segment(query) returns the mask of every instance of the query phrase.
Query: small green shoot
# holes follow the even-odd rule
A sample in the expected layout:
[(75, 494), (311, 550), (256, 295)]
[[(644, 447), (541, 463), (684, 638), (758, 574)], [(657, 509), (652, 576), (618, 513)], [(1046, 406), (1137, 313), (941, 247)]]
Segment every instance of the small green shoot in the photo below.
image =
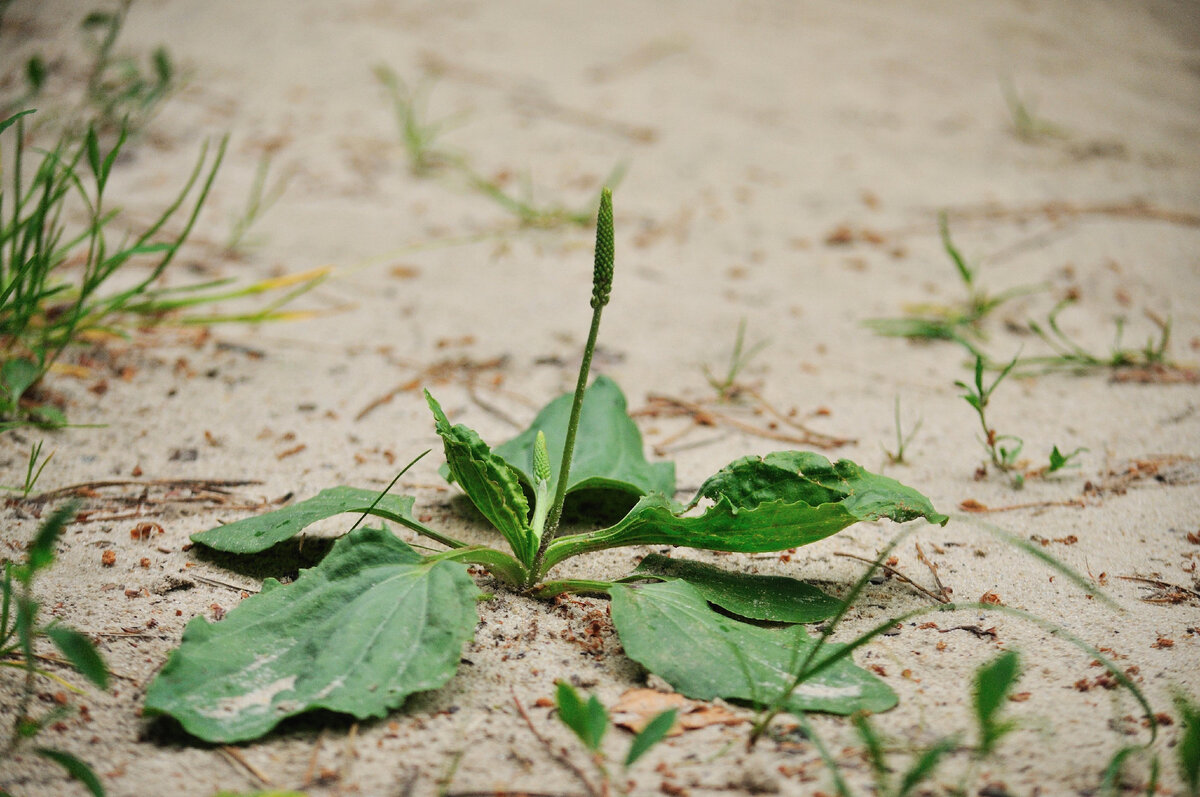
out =
[(23, 483), (20, 487), (8, 486), (0, 486), (0, 490), (15, 492), (20, 492), (22, 498), (27, 498), (40, 478), (43, 471), (49, 463), (55, 452), (53, 451), (44, 458), (40, 459), (44, 441), (40, 441), (31, 447), (30, 453), (27, 464), (26, 472)]
[(1080, 463), (1071, 461), (1080, 454), (1087, 451), (1088, 449), (1080, 447), (1067, 454), (1063, 454), (1055, 444), (1049, 456), (1049, 464), (1044, 474), (1051, 474), (1066, 468), (1078, 468)]
[(707, 366), (702, 366), (705, 376), (711, 387), (717, 391), (719, 400), (728, 402), (738, 394), (737, 379), (753, 359), (769, 345), (769, 340), (758, 341), (747, 349), (745, 347), (746, 320), (744, 316), (739, 322), (734, 344), (730, 354), (728, 367), (723, 377), (718, 378)]
[(374, 75), (387, 91), (391, 100), (404, 147), (408, 156), (410, 169), (415, 176), (427, 177), (449, 166), (460, 164), (461, 158), (436, 146), (437, 138), (462, 122), (460, 116), (431, 122), (423, 121), (430, 84), (424, 80), (415, 87), (410, 87), (388, 66), (380, 64), (373, 68)]
[(1041, 290), (1043, 286), (1018, 287), (993, 295), (977, 285), (978, 268), (972, 268), (951, 238), (947, 212), (941, 211), (938, 217), (938, 226), (943, 249), (953, 265), (966, 294), (963, 301), (955, 305), (916, 305), (907, 316), (899, 318), (870, 319), (864, 322), (865, 326), (884, 336), (931, 340), (948, 340), (960, 344), (974, 357), (984, 357), (978, 345), (984, 338), (982, 323), (995, 310), (1013, 298)]
[(1126, 320), (1120, 316), (1115, 321), (1115, 336), (1108, 355), (1097, 354), (1082, 347), (1062, 330), (1058, 322), (1059, 313), (1074, 303), (1075, 299), (1067, 299), (1058, 303), (1049, 313), (1044, 326), (1033, 320), (1028, 322), (1029, 329), (1051, 348), (1053, 354), (1021, 358), (1019, 365), (1021, 369), (1048, 370), (1067, 370), (1077, 373), (1085, 373), (1100, 370), (1117, 370), (1125, 368), (1158, 368), (1177, 371), (1181, 367), (1169, 361), (1166, 354), (1170, 342), (1171, 322), (1170, 318), (1163, 320), (1147, 312), (1148, 317), (1159, 329), (1158, 337), (1150, 337), (1141, 349), (1125, 348), (1123, 340)]
[(922, 427), (923, 419), (919, 418), (908, 433), (904, 434), (901, 419), (901, 398), (897, 395), (894, 402), (894, 417), (897, 443), (895, 451), (883, 450), (890, 464), (901, 465), (907, 464), (905, 456), (909, 444)]
[(1019, 140), (1028, 143), (1034, 143), (1049, 138), (1066, 138), (1066, 132), (1060, 127), (1037, 115), (1029, 105), (1020, 97), (1011, 80), (1001, 80), (1001, 86), (1009, 113), (1013, 131)]
[[(591, 755), (593, 763), (602, 779), (602, 786), (597, 790), (601, 794), (608, 794), (613, 787), (621, 794), (627, 793), (620, 784), (613, 782), (601, 744), (610, 723), (610, 718), (602, 703), (593, 694), (585, 701), (571, 685), (564, 681), (558, 681), (556, 697), (559, 718), (578, 738)], [(622, 768), (627, 771), (647, 752), (664, 739), (675, 723), (677, 710), (671, 709), (657, 715), (635, 736), (622, 763)]]
[(999, 715), (1019, 675), (1019, 658), (1016, 652), (1010, 650), (1000, 654), (990, 662), (977, 670), (972, 691), (978, 737), (974, 755), (978, 759), (985, 759), (994, 752), (1000, 740), (1016, 727), (1013, 721), (1000, 719)]
[(107, 132), (139, 130), (145, 127), (161, 102), (173, 88), (176, 69), (165, 47), (156, 48), (151, 55), (148, 72), (134, 57), (115, 55), (115, 46), (126, 19), (132, 0), (121, 0), (114, 11), (93, 11), (84, 18), (82, 27), (94, 55), (86, 87), (87, 102), (91, 110), (89, 124)]
[[(592, 219), (591, 207), (573, 208), (557, 203), (542, 204), (536, 201), (531, 179), (526, 175), (518, 194), (505, 189), (506, 179), (488, 177), (473, 167), (465, 156), (439, 147), (436, 142), (445, 132), (462, 123), (459, 116), (429, 122), (424, 120), (430, 87), (427, 79), (411, 87), (388, 66), (380, 64), (373, 69), (376, 78), (388, 92), (412, 174), (419, 177), (429, 177), (442, 173), (452, 173), (463, 179), (470, 189), (489, 199), (516, 218), (521, 228), (552, 229), (564, 226), (588, 226)], [(618, 163), (602, 184), (614, 190), (625, 174), (626, 164)]]
[[(910, 762), (897, 781), (892, 775), (898, 769), (890, 758), (890, 751), (865, 712), (853, 714), (851, 719), (870, 767), (874, 784), (874, 793), (883, 797), (910, 797), (918, 787), (932, 779), (939, 766), (949, 757), (962, 748), (958, 734), (940, 738), (928, 746), (911, 752)], [(992, 756), (1000, 739), (1016, 727), (1012, 721), (999, 719), (999, 715), (1018, 673), (1017, 653), (1008, 651), (979, 668), (974, 675), (973, 704), (978, 740), (971, 752), (972, 760), (976, 765)], [(839, 794), (849, 797), (850, 791), (840, 773), (836, 760), (823, 753)], [(955, 794), (969, 794), (974, 770), (968, 770)], [(816, 737), (810, 725), (803, 723), (805, 733), (822, 751), (825, 745)]]
[[(791, 676), (798, 651), (816, 649), (801, 623), (818, 621), (842, 609), (840, 602), (792, 579), (731, 573), (698, 564), (675, 568), (644, 566), (621, 581), (545, 578), (560, 562), (586, 553), (633, 545), (664, 545), (739, 552), (779, 551), (820, 540), (862, 520), (948, 522), (918, 491), (845, 460), (834, 463), (815, 453), (787, 451), (736, 460), (705, 481), (689, 506), (675, 502), (674, 465), (646, 462), (640, 432), (626, 411), (626, 398), (612, 380), (602, 376), (587, 385), (601, 314), (611, 295), (615, 257), (611, 192), (603, 191), (598, 212), (590, 328), (575, 392), (551, 400), (525, 432), (493, 450), (467, 425), (452, 425), (437, 400), (425, 393), (446, 458), (446, 472), (505, 541), (510, 551), (460, 542), (415, 519), (412, 497), (346, 487), (328, 488), (309, 500), (193, 535), (193, 540), (218, 550), (253, 554), (294, 536), (314, 522), (346, 512), (374, 515), (447, 547), (424, 557), (385, 528), (356, 528), (335, 542), (327, 557), (286, 587), (270, 580), (215, 626), (197, 617), (146, 693), (146, 712), (174, 716), (189, 733), (207, 740), (228, 742), (259, 738), (285, 718), (317, 707), (365, 718), (399, 707), (411, 693), (438, 688), (452, 676), (477, 622), (477, 590), (466, 565), (482, 566), (507, 588), (544, 600), (566, 592), (609, 595), (613, 623), (628, 655), (690, 697), (752, 700), (766, 689), (794, 692), (787, 710), (843, 712), (888, 710), (899, 699), (885, 683), (853, 664), (839, 646), (804, 675), (814, 689), (798, 692)], [(607, 499), (612, 516), (593, 518), (612, 525), (575, 533), (558, 532), (567, 500), (598, 492)], [(582, 702), (564, 712), (590, 749), (599, 744), (599, 710)], [(262, 695), (263, 683), (290, 684), (277, 694)], [(692, 649), (694, 664), (683, 666), (675, 650)], [(690, 510), (705, 498), (711, 504), (697, 515)], [(337, 633), (339, 645), (319, 644)], [(759, 619), (785, 626), (763, 628)]]
[(1019, 489), (1024, 484), (1024, 475), (1020, 472), (1018, 459), (1024, 443), (1021, 438), (1011, 435), (1000, 435), (988, 423), (986, 412), (994, 391), (1016, 366), (1019, 359), (1015, 358), (1003, 368), (989, 386), (985, 387), (983, 381), (985, 366), (983, 358), (977, 355), (974, 372), (974, 384), (970, 385), (961, 381), (956, 381), (955, 385), (967, 391), (961, 396), (975, 411), (979, 419), (983, 434), (980, 440), (988, 454), (991, 462), (998, 470), (1009, 476), (1014, 487)]
[[(522, 227), (538, 229), (552, 229), (564, 226), (587, 226), (591, 221), (591, 213), (586, 208), (571, 208), (558, 203), (540, 204), (535, 201), (532, 183), (528, 176), (523, 180), (520, 194), (511, 193), (504, 188), (501, 181), (485, 177), (460, 160), (455, 164), (473, 189), (491, 200), (514, 216)], [(625, 164), (621, 163), (614, 167), (604, 182), (609, 189), (615, 188), (624, 176)]]
[(285, 192), (288, 184), (295, 174), (294, 170), (287, 170), (270, 183), (268, 179), (273, 159), (271, 151), (260, 156), (247, 198), (246, 204), (241, 213), (232, 219), (230, 234), (226, 244), (226, 252), (237, 253), (256, 243), (247, 237), (250, 229), (256, 223), (275, 205)]
[[(76, 670), (100, 689), (107, 689), (109, 674), (106, 666), (89, 637), (55, 622), (43, 626), (38, 623), (39, 605), (32, 596), (32, 585), (38, 573), (50, 567), (55, 560), (55, 548), (65, 526), (75, 514), (75, 504), (67, 504), (55, 510), (40, 527), (28, 549), (24, 564), (5, 563), (0, 588), (0, 667), (18, 669), (24, 672), (24, 682), (7, 741), (0, 750), (0, 763), (10, 760), (16, 750), (47, 727), (61, 720), (70, 710), (64, 705), (37, 716), (30, 714), (38, 677), (49, 679), (76, 693), (81, 690), (53, 673), (38, 667), (35, 640), (47, 638)], [(97, 797), (103, 797), (104, 790), (97, 776), (86, 763), (66, 752), (46, 747), (34, 747), (34, 753), (59, 765)]]

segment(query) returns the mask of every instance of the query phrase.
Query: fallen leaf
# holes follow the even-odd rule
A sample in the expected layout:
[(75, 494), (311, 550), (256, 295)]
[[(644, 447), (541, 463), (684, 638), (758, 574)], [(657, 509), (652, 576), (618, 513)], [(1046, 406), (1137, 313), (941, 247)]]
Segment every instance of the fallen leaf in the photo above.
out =
[(677, 736), (688, 730), (693, 730), (717, 724), (734, 725), (746, 722), (747, 718), (715, 704), (690, 700), (679, 693), (669, 693), (647, 688), (639, 688), (626, 691), (611, 709), (613, 724), (623, 727), (635, 733), (640, 732), (653, 718), (665, 711), (672, 709), (677, 711), (676, 723), (666, 735)]

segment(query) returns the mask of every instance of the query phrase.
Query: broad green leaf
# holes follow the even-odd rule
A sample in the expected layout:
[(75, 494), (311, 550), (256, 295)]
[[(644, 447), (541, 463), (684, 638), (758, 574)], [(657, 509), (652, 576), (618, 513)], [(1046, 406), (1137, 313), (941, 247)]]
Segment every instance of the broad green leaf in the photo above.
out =
[(927, 498), (917, 491), (891, 478), (869, 472), (851, 461), (843, 459), (833, 463), (817, 453), (796, 451), (784, 451), (770, 454), (763, 458), (747, 457), (734, 461), (706, 481), (700, 488), (699, 496), (719, 501), (723, 496), (736, 508), (754, 508), (765, 502), (783, 500), (789, 503), (804, 503), (815, 507), (826, 503), (837, 503), (858, 521), (887, 518), (899, 523), (924, 517), (930, 522), (945, 525), (949, 517), (937, 513)]
[[(798, 625), (782, 628), (764, 628), (737, 621), (712, 610), (701, 593), (685, 581), (678, 580), (638, 587), (616, 584), (610, 589), (612, 619), (627, 655), (661, 677), (687, 697), (704, 700), (720, 697), (765, 705), (779, 698), (787, 689), (815, 641)], [(882, 712), (898, 703), (894, 691), (877, 678), (843, 658), (799, 685), (783, 703), (788, 710), (848, 714), (858, 711)], [(827, 643), (819, 654), (818, 664), (836, 653), (841, 646)]]
[(677, 714), (676, 709), (670, 709), (657, 715), (637, 734), (632, 742), (624, 764), (626, 768), (630, 767), (647, 752), (667, 735), (675, 723)]
[[(627, 412), (626, 398), (616, 383), (608, 377), (600, 376), (586, 389), (572, 459), (567, 494), (582, 490), (613, 490), (637, 497), (650, 493), (674, 494), (675, 486), (674, 462), (650, 463), (645, 459), (641, 434)], [(550, 402), (536, 417), (529, 428), (511, 440), (496, 447), (494, 452), (511, 466), (530, 490), (534, 487), (534, 457), (537, 433), (544, 432), (550, 457), (549, 495), (555, 494), (572, 401), (572, 394), (563, 394)]]
[(88, 764), (75, 756), (64, 751), (43, 747), (39, 747), (34, 749), (38, 755), (56, 763), (65, 769), (71, 777), (83, 784), (94, 797), (104, 797), (105, 791), (98, 777)]
[(464, 425), (451, 426), (438, 402), (426, 390), (425, 397), (435, 417), (437, 434), (442, 438), (449, 471), (478, 509), (505, 538), (518, 559), (527, 566), (535, 558), (540, 540), (529, 525), (529, 506), (516, 474), (504, 459), (492, 452), (475, 431)]
[(108, 685), (108, 670), (99, 653), (89, 638), (83, 634), (70, 628), (55, 625), (45, 629), (46, 635), (78, 671), (99, 688), (106, 689)]
[[(366, 512), (379, 496), (379, 491), (343, 486), (324, 489), (314, 497), (266, 514), (251, 517), (191, 535), (192, 540), (217, 550), (238, 553), (258, 553), (294, 536), (313, 523), (347, 512)], [(414, 500), (411, 496), (387, 494), (375, 506), (371, 514), (397, 521), (412, 520), (411, 512)]]
[(385, 529), (361, 528), (338, 540), (325, 558), (286, 587), (269, 578), (259, 594), (246, 599), (217, 624), (198, 616), (187, 625), (180, 648), (173, 652), (146, 694), (145, 712), (174, 716), (190, 734), (211, 742), (233, 742), (260, 737), (285, 718), (318, 708), (347, 713), (360, 719), (383, 716), (414, 692), (439, 688), (454, 675), (464, 643), (470, 639), (478, 619), (475, 604), (478, 590), (461, 563), (425, 560)]
[(705, 482), (697, 498), (712, 498), (716, 502), (699, 516), (681, 514), (676, 504), (658, 493), (644, 496), (622, 520), (608, 529), (557, 538), (546, 550), (544, 571), (566, 558), (595, 550), (638, 544), (669, 545), (733, 552), (770, 552), (810, 544), (831, 535), (856, 522), (886, 517), (900, 523), (922, 517), (934, 523), (946, 524), (948, 517), (936, 512), (928, 500), (917, 491), (887, 477), (869, 473), (847, 459), (831, 465), (823, 456), (804, 452), (780, 452), (761, 459), (752, 456), (735, 461)]
[(726, 571), (711, 565), (683, 559), (674, 559), (657, 554), (648, 554), (634, 571), (634, 575), (646, 574), (665, 580), (679, 579), (688, 582), (708, 601), (742, 617), (772, 622), (805, 623), (819, 622), (835, 615), (841, 607), (841, 602), (809, 584), (788, 577), (756, 575)]
[(607, 712), (596, 696), (590, 695), (586, 703), (568, 682), (560, 681), (557, 686), (556, 700), (560, 718), (576, 735), (590, 751), (597, 752), (608, 727), (609, 719)]
[(978, 669), (975, 674), (973, 692), (975, 713), (979, 731), (979, 752), (981, 756), (989, 754), (1001, 737), (1013, 728), (1013, 723), (998, 720), (997, 716), (1019, 674), (1019, 660), (1016, 651), (1006, 651)]
[(39, 367), (30, 359), (18, 357), (6, 360), (0, 368), (0, 396), (8, 407), (15, 410), (19, 400), (31, 385), (35, 383), (42, 373)]

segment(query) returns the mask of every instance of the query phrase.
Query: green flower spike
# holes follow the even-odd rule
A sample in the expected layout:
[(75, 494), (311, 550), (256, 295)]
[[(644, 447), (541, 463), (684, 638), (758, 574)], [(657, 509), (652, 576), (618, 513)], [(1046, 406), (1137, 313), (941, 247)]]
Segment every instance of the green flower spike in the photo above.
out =
[(552, 474), (545, 436), (543, 432), (539, 430), (536, 437), (533, 454), (533, 470), (535, 482), (535, 497), (534, 512), (531, 527), (535, 535), (540, 542), (545, 526), (546, 519), (550, 508), (549, 483)]

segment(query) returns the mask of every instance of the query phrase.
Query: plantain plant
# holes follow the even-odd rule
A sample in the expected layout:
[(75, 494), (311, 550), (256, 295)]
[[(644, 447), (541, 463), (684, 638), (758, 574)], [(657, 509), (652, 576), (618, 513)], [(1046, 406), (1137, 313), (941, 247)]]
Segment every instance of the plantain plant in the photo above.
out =
[[(759, 703), (790, 688), (785, 708), (792, 711), (875, 712), (894, 707), (898, 698), (886, 684), (853, 664), (839, 645), (823, 644), (816, 675), (796, 686), (793, 678), (816, 642), (802, 627), (839, 613), (839, 601), (796, 579), (731, 572), (697, 562), (651, 554), (628, 578), (612, 581), (549, 578), (556, 565), (581, 554), (625, 546), (652, 545), (739, 552), (775, 552), (818, 541), (856, 522), (878, 520), (948, 522), (920, 492), (843, 459), (833, 464), (818, 454), (794, 451), (737, 459), (706, 480), (689, 504), (675, 502), (674, 465), (646, 461), (639, 431), (626, 411), (626, 399), (615, 382), (603, 376), (588, 384), (591, 357), (612, 286), (614, 253), (611, 193), (605, 188), (599, 207), (590, 329), (575, 392), (552, 400), (523, 433), (493, 450), (470, 427), (453, 425), (432, 395), (425, 393), (444, 447), (447, 474), (506, 541), (509, 551), (461, 542), (415, 519), (413, 497), (340, 486), (279, 510), (195, 534), (191, 539), (219, 551), (248, 554), (264, 551), (316, 522), (348, 511), (393, 522), (446, 547), (423, 556), (386, 528), (356, 527), (335, 542), (327, 557), (286, 586), (272, 579), (215, 625), (195, 617), (146, 694), (146, 713), (174, 717), (192, 735), (218, 743), (258, 738), (289, 716), (321, 708), (365, 718), (383, 716), (414, 692), (439, 688), (451, 678), (479, 619), (475, 606), (479, 592), (466, 566), (482, 566), (511, 590), (541, 600), (567, 592), (609, 596), (612, 618), (626, 654), (693, 699), (721, 697)], [(630, 508), (616, 523), (598, 530), (560, 533), (564, 507), (598, 495)]]

